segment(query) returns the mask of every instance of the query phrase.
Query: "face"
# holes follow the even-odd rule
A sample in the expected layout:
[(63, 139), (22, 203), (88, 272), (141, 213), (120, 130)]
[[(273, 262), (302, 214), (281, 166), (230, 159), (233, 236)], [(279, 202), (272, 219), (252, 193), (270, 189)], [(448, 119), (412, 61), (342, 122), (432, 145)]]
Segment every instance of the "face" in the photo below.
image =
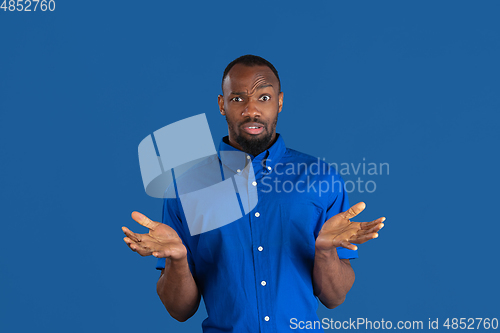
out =
[(247, 66), (237, 63), (229, 72), (223, 83), (223, 95), (218, 95), (218, 101), (221, 114), (225, 116), (228, 124), (229, 143), (234, 147), (255, 156), (267, 149), (273, 144), (276, 138), (276, 127), (278, 115), (282, 108), (283, 94), (280, 90), (278, 79), (268, 66)]

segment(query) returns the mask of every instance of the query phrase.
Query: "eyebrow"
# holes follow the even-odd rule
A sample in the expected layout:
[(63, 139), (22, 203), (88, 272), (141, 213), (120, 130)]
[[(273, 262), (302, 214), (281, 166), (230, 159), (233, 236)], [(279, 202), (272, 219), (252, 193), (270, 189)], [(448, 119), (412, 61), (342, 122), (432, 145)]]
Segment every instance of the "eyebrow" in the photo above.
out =
[[(257, 90), (269, 87), (273, 87), (272, 84), (264, 84), (266, 85), (262, 85), (256, 88), (256, 90)], [(247, 95), (247, 92), (231, 92), (231, 94), (236, 95)]]

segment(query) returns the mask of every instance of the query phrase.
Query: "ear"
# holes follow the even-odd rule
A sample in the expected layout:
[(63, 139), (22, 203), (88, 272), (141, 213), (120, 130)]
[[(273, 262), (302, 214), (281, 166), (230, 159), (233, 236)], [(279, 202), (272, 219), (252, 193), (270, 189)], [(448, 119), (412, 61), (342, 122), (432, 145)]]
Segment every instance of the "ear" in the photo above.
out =
[(280, 92), (279, 95), (278, 100), (279, 104), (278, 113), (280, 113), (282, 109), (283, 103), (283, 92)]
[(218, 95), (218, 102), (219, 108), (221, 115), (226, 115), (224, 107), (224, 99), (223, 95)]

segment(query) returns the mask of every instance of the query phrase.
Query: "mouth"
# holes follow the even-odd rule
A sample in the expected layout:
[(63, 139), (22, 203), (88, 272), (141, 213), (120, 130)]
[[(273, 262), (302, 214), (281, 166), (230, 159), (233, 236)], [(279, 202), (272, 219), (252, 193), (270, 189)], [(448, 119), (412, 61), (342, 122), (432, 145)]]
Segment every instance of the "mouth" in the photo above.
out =
[(242, 126), (243, 131), (249, 134), (253, 135), (257, 135), (263, 132), (264, 130), (264, 125), (263, 125), (259, 123), (247, 123)]

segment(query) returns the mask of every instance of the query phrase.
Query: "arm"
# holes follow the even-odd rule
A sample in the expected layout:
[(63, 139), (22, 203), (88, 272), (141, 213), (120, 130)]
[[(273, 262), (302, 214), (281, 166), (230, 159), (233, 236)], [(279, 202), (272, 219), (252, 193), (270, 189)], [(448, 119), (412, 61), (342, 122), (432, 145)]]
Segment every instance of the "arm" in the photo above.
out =
[(124, 240), (132, 251), (139, 253), (142, 257), (152, 255), (158, 258), (166, 258), (166, 264), (157, 283), (157, 292), (162, 302), (169, 313), (173, 318), (179, 321), (186, 321), (197, 311), (201, 297), (194, 279), (189, 268), (187, 257), (187, 250), (182, 241), (174, 229), (167, 225), (162, 223), (152, 221), (145, 216), (137, 212), (133, 212), (132, 217), (135, 221), (149, 229), (149, 234), (137, 234), (124, 227), (122, 229), (126, 236)]
[(162, 302), (169, 313), (174, 319), (183, 322), (190, 318), (198, 309), (201, 297), (197, 286), (188, 266), (187, 257), (179, 261), (166, 258), (166, 268), (162, 270), (160, 277), (157, 283), (157, 292)]
[(327, 220), (320, 231), (316, 240), (315, 256), (313, 272), (313, 283), (314, 291), (320, 300), (326, 307), (331, 309), (343, 303), (347, 293), (353, 285), (355, 276), (348, 259), (339, 259), (336, 248), (343, 247), (352, 250), (358, 249), (353, 243), (361, 244), (371, 239), (378, 237), (378, 232), (384, 225), (382, 222), (386, 219), (382, 217), (371, 222), (351, 222), (349, 219), (356, 216), (365, 209), (365, 204), (361, 202), (355, 205), (345, 212), (338, 214)]
[(355, 275), (348, 259), (339, 259), (336, 249), (324, 252), (316, 250), (314, 263), (313, 276), (313, 283), (314, 293), (327, 308), (332, 309), (343, 303), (347, 293), (354, 283)]

